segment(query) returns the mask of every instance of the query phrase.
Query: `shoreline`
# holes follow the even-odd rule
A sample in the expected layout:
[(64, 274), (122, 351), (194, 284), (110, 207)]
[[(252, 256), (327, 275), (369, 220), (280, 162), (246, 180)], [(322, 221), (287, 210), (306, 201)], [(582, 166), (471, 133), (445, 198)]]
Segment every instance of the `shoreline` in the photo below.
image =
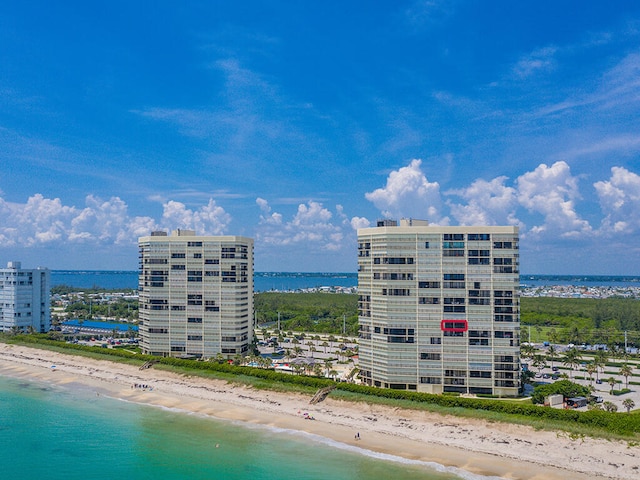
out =
[[(258, 425), (311, 435), (354, 448), (414, 461), (439, 464), (479, 475), (524, 480), (579, 480), (596, 477), (620, 479), (636, 479), (640, 473), (640, 446), (630, 447), (626, 442), (586, 438), (574, 439), (556, 432), (539, 431), (527, 426), (508, 424), (360, 403), (354, 403), (328, 398), (316, 405), (308, 404), (311, 396), (258, 390), (221, 381), (187, 376), (167, 371), (151, 369), (141, 370), (137, 367), (21, 346), (0, 343), (0, 375), (69, 386), (76, 384), (91, 388), (103, 395), (136, 403), (177, 410), (252, 425)], [(313, 421), (305, 419), (305, 413), (314, 417)], [(138, 388), (136, 384), (148, 385), (146, 389)], [(359, 432), (360, 440), (354, 438)]]

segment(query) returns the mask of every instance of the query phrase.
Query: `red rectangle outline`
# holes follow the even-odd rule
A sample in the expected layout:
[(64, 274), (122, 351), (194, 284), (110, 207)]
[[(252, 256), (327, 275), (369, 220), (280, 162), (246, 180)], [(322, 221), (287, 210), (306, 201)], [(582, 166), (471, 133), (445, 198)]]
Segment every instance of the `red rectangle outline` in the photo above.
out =
[[(468, 322), (467, 320), (455, 319), (443, 319), (441, 322), (441, 329), (442, 331), (453, 332), (466, 332), (468, 329)], [(445, 322), (450, 322), (463, 323), (465, 327), (461, 328), (446, 328), (445, 326)]]

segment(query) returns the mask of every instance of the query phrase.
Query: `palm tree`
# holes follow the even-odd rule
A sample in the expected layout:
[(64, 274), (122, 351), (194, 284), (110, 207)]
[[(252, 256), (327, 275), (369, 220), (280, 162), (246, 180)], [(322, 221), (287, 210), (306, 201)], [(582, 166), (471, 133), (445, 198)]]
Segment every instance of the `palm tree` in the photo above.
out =
[(333, 365), (331, 361), (329, 359), (325, 359), (324, 362), (324, 368), (325, 366), (327, 376), (329, 376), (329, 371), (333, 369)]
[[(594, 362), (598, 368), (602, 369), (602, 374), (604, 374), (604, 370), (606, 366), (606, 364), (608, 360), (608, 355), (606, 351), (602, 350), (598, 350), (595, 357)], [(598, 375), (597, 378), (599, 378)]]
[(527, 358), (532, 359), (532, 358), (535, 353), (535, 347), (529, 343), (521, 345), (521, 355), (523, 358)]
[(532, 365), (539, 370), (539, 373), (541, 373), (543, 369), (544, 369), (546, 365), (545, 358), (543, 355), (539, 354), (535, 354), (532, 359)]
[(564, 365), (570, 366), (570, 379), (574, 369), (579, 363), (581, 359), (581, 355), (579, 351), (574, 347), (565, 352), (562, 360)]
[(608, 382), (611, 387), (610, 394), (613, 394), (614, 387), (617, 382), (617, 381), (614, 377), (610, 377), (607, 380), (607, 384)]
[(327, 351), (327, 347), (329, 347), (329, 343), (326, 341), (324, 341), (321, 345), (323, 348), (324, 346), (324, 352), (326, 355)]
[(317, 350), (312, 344), (309, 349), (310, 355), (312, 359), (314, 356), (314, 352), (317, 352)]
[(592, 362), (588, 364), (586, 368), (587, 374), (589, 375), (590, 385), (592, 384), (593, 378), (594, 373), (597, 373), (597, 367), (594, 362)]
[(554, 357), (558, 352), (556, 348), (554, 345), (550, 345), (547, 349), (546, 355), (548, 360), (549, 360), (551, 367), (553, 368), (554, 364), (553, 366)]
[(609, 412), (614, 413), (618, 410), (618, 407), (613, 403), (609, 401), (607, 401), (603, 403), (603, 407), (605, 411)]
[(624, 363), (620, 368), (620, 375), (624, 376), (625, 378), (626, 387), (628, 390), (628, 377), (632, 375), (632, 367), (628, 364)]
[(635, 403), (631, 398), (627, 398), (622, 402), (623, 406), (627, 409), (627, 413), (630, 413), (631, 409), (632, 409), (635, 407)]

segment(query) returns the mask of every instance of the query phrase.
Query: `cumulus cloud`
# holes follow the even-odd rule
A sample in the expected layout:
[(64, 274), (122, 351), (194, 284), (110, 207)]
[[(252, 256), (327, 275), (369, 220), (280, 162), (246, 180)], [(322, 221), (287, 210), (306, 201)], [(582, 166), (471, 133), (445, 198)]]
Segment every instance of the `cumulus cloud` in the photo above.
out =
[(612, 167), (610, 180), (593, 183), (597, 193), (602, 210), (605, 215), (599, 232), (604, 235), (615, 233), (634, 233), (640, 228), (640, 176), (622, 167)]
[(467, 204), (462, 204), (447, 202), (450, 207), (452, 215), (460, 225), (520, 225), (519, 221), (515, 216), (515, 209), (517, 205), (517, 193), (514, 187), (505, 186), (508, 177), (502, 176), (489, 181), (479, 179), (473, 182), (469, 187), (459, 190), (454, 190), (448, 193), (459, 195), (466, 200)]
[(275, 212), (271, 213), (271, 208), (267, 200), (259, 197), (256, 200), (256, 202), (262, 212), (260, 216), (260, 224), (281, 225), (282, 223), (282, 214)]
[[(333, 222), (333, 213), (318, 202), (310, 201), (305, 204), (299, 204), (296, 212), (290, 220), (285, 222), (282, 215), (276, 212), (271, 213), (271, 209), (265, 200), (259, 198), (258, 204), (263, 212), (269, 216), (261, 215), (261, 221), (256, 233), (257, 241), (266, 245), (275, 246), (289, 246), (303, 244), (309, 244), (310, 248), (317, 248), (323, 250), (335, 251), (344, 247), (345, 234), (342, 220), (343, 214), (342, 207), (337, 207), (338, 222)], [(278, 219), (277, 223), (274, 218)]]
[(442, 218), (440, 212), (441, 202), (440, 188), (438, 182), (430, 183), (421, 169), (422, 160), (414, 159), (408, 165), (390, 173), (387, 179), (386, 186), (365, 194), (365, 198), (370, 201), (381, 211), (383, 215), (392, 218), (409, 217), (429, 220), (432, 223), (447, 223), (448, 219)]
[[(421, 170), (421, 160), (413, 160), (409, 165), (389, 174), (386, 186), (365, 195), (385, 215), (395, 219), (405, 217), (424, 218), (425, 214), (415, 211), (429, 204), (437, 214), (425, 218), (433, 224), (447, 224), (450, 215), (458, 225), (519, 225), (522, 238), (551, 239), (584, 239), (606, 231), (637, 232), (640, 225), (640, 176), (621, 167), (613, 167), (611, 179), (593, 184), (599, 196), (601, 207), (606, 216), (599, 231), (595, 231), (589, 222), (578, 213), (579, 204), (583, 199), (580, 191), (579, 178), (573, 175), (568, 164), (562, 160), (551, 165), (542, 164), (520, 176), (510, 186), (508, 177), (501, 176), (491, 180), (477, 179), (467, 187), (441, 192), (437, 183), (429, 183), (426, 176)], [(353, 229), (369, 226), (370, 222), (365, 218), (353, 217), (350, 223)]]
[(163, 221), (172, 228), (183, 228), (195, 230), (197, 234), (214, 235), (219, 235), (225, 232), (231, 220), (231, 216), (222, 207), (217, 205), (213, 199), (210, 199), (208, 204), (195, 211), (187, 208), (183, 203), (175, 201), (170, 201), (164, 204)]
[(534, 171), (525, 173), (516, 180), (518, 191), (518, 200), (521, 205), (531, 212), (537, 213), (543, 216), (543, 223), (530, 228), (530, 232), (541, 235), (545, 234), (558, 235), (562, 237), (577, 237), (590, 233), (592, 229), (588, 222), (579, 216), (575, 208), (575, 201), (580, 198), (577, 178), (571, 175), (570, 168), (566, 162), (560, 161), (550, 166), (541, 163)]
[(117, 245), (134, 245), (138, 238), (158, 229), (189, 228), (203, 234), (222, 234), (231, 220), (231, 216), (212, 200), (207, 204), (194, 211), (186, 208), (184, 204), (172, 201), (165, 203), (162, 219), (160, 223), (148, 216), (130, 216), (126, 202), (118, 197), (113, 197), (107, 200), (91, 195), (86, 196), (84, 208), (64, 205), (59, 198), (49, 199), (40, 194), (35, 194), (29, 198), (25, 204), (12, 203), (0, 198), (0, 240), (4, 247), (24, 246), (76, 244)]
[(356, 216), (351, 219), (350, 223), (351, 227), (355, 230), (362, 228), (366, 228), (371, 226), (371, 222), (367, 219), (363, 217), (358, 217)]

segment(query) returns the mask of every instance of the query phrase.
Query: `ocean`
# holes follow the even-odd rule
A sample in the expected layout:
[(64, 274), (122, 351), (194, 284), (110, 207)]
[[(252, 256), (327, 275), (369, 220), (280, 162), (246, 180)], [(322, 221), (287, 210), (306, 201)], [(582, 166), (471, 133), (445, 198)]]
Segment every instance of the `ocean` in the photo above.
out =
[[(332, 287), (357, 287), (357, 273), (351, 272), (341, 273), (277, 272), (255, 272), (254, 277), (254, 289), (257, 293), (271, 290), (290, 291), (327, 286)], [(52, 285), (67, 285), (80, 288), (87, 288), (98, 287), (108, 289), (137, 289), (138, 283), (138, 271), (90, 271), (68, 270), (53, 270), (51, 274)], [(640, 287), (640, 276), (610, 276), (562, 275), (523, 275), (521, 277), (521, 285), (533, 287), (559, 285), (569, 285), (593, 287)]]
[(386, 458), (380, 455), (295, 432), (214, 419), (155, 407), (130, 403), (96, 394), (90, 388), (75, 384), (60, 386), (0, 376), (0, 463), (4, 480), (36, 480), (124, 479), (175, 480), (205, 479), (244, 480), (280, 480), (285, 479), (308, 480), (367, 480), (383, 478), (400, 478), (407, 480), (487, 479), (458, 470), (452, 472), (439, 465)]
[[(355, 287), (357, 283), (357, 273), (327, 273), (283, 272), (255, 272), (254, 277), (254, 291), (259, 292), (273, 290), (290, 291), (327, 286), (332, 287)], [(81, 288), (92, 288), (96, 287), (108, 289), (138, 289), (138, 271), (106, 271), (54, 270), (50, 273), (52, 286), (65, 285)]]

